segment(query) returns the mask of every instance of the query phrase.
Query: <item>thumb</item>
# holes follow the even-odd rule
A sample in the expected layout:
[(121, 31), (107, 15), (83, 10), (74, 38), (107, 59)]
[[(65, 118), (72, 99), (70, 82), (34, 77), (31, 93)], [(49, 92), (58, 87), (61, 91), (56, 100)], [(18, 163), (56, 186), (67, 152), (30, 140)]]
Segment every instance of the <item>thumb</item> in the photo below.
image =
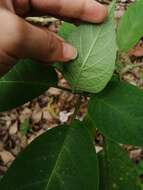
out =
[(47, 62), (61, 61), (65, 62), (76, 58), (77, 54), (77, 53), (76, 49), (66, 42), (56, 34), (50, 31), (34, 26), (24, 21), (23, 22), (23, 31), (20, 32), (23, 32), (24, 39), (21, 40), (21, 47), (23, 48), (18, 48), (15, 53), (20, 57), (18, 58), (32, 58), (46, 63)]
[[(2, 75), (6, 73), (15, 63), (17, 59), (24, 58), (30, 58), (41, 61), (46, 63), (50, 62), (59, 61), (65, 62), (73, 59), (76, 58), (77, 54), (75, 48), (68, 44), (62, 39), (58, 36), (50, 31), (39, 28), (27, 22), (21, 18), (5, 9), (2, 9), (0, 13), (0, 26), (2, 26), (0, 30), (0, 75)], [(2, 24), (4, 23), (9, 23), (7, 24)]]

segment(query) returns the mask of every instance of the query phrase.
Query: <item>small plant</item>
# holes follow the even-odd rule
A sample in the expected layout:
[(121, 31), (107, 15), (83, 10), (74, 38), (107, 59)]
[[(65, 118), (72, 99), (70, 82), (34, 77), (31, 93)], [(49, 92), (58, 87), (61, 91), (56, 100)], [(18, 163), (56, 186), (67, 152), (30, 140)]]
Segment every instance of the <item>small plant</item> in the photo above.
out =
[[(65, 124), (56, 128), (52, 129), (39, 137), (26, 148), (16, 159), (4, 177), (0, 180), (0, 189), (5, 190), (94, 190), (142, 190), (142, 185), (138, 175), (139, 169), (132, 162), (120, 144), (128, 144), (138, 146), (143, 146), (143, 91), (138, 88), (120, 80), (118, 76), (113, 74), (115, 69), (116, 62), (118, 62), (118, 54), (122, 52), (128, 52), (141, 39), (143, 32), (143, 13), (142, 9), (143, 5), (143, 0), (138, 0), (130, 5), (121, 20), (117, 29), (117, 34), (115, 31), (114, 19), (115, 1), (109, 7), (109, 17), (107, 21), (101, 25), (89, 24), (83, 24), (78, 27), (64, 22), (60, 30), (60, 35), (77, 47), (79, 54), (77, 59), (68, 64), (59, 65), (58, 63), (53, 67), (47, 69), (42, 65), (31, 60), (22, 60), (6, 75), (0, 81), (0, 111), (5, 111), (20, 105), (38, 96), (50, 87), (57, 87), (57, 79), (55, 67), (60, 70), (71, 86), (72, 92), (79, 96), (73, 119), (70, 125)], [(90, 97), (87, 116), (82, 122), (75, 119), (78, 111), (80, 100), (82, 96), (86, 96)], [(95, 131), (99, 130), (103, 137), (103, 148), (101, 152), (96, 153), (94, 146)]]

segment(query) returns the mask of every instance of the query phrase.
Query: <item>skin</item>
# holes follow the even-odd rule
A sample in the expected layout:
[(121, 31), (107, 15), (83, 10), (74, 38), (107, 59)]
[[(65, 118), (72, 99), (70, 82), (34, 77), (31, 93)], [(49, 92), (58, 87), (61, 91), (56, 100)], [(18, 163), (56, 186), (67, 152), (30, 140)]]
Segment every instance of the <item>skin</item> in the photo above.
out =
[(75, 59), (77, 55), (76, 49), (52, 32), (46, 29), (34, 26), (24, 20), (24, 17), (34, 15), (34, 16), (45, 15), (51, 15), (56, 17), (70, 20), (74, 21), (78, 20), (90, 22), (95, 23), (99, 23), (104, 21), (108, 15), (107, 8), (93, 0), (37, 0), (0, 0), (0, 63), (0, 73), (1, 75), (7, 72), (16, 62), (20, 58), (31, 58), (48, 64), (49, 62), (60, 61), (66, 62), (72, 59)]
[(139, 43), (138, 45), (134, 47), (130, 52), (129, 50), (129, 56), (142, 57), (143, 55), (143, 48), (142, 45), (141, 47)]

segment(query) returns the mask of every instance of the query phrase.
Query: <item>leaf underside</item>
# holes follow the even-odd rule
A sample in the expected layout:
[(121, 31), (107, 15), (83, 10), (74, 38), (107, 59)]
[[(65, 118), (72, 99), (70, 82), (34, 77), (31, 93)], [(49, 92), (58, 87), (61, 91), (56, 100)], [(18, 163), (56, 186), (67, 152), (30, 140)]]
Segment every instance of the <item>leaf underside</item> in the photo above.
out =
[[(63, 74), (72, 87), (73, 91), (84, 91), (94, 93), (96, 93), (102, 90), (110, 80), (114, 70), (115, 65), (116, 53), (117, 49), (116, 44), (116, 38), (114, 22), (113, 18), (114, 8), (110, 6), (110, 15), (107, 21), (101, 24), (96, 25), (94, 24), (83, 24), (78, 27), (72, 28), (69, 34), (68, 41), (75, 46), (78, 50), (78, 57), (76, 60), (72, 61), (68, 64), (64, 64), (63, 69)], [(67, 31), (65, 34), (61, 32), (67, 40)], [(64, 25), (62, 28), (64, 29)], [(66, 26), (67, 28), (67, 23)]]

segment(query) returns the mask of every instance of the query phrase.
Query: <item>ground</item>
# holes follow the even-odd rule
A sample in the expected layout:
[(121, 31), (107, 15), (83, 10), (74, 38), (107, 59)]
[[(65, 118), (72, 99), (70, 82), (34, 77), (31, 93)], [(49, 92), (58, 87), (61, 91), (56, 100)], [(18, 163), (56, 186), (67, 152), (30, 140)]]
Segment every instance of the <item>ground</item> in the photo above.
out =
[[(10, 111), (4, 113), (0, 113), (0, 176), (4, 175), (7, 169), (15, 159), (19, 152), (23, 150), (30, 142), (43, 133), (49, 129), (65, 122), (69, 122), (73, 114), (75, 106), (77, 100), (77, 96), (67, 91), (61, 90), (55, 88), (51, 88), (39, 97), (28, 103)], [(136, 85), (140, 88), (143, 88), (143, 58), (130, 55), (126, 54), (121, 54), (123, 55), (119, 55), (119, 63), (115, 71), (120, 74), (121, 79), (125, 80), (129, 82), (134, 85)], [(126, 145), (125, 148), (128, 151), (129, 155), (134, 162), (139, 163), (143, 158), (143, 149), (131, 146)], [(131, 1), (124, 0), (120, 0), (117, 5), (115, 18), (117, 24), (124, 11), (127, 7)], [(82, 120), (82, 119), (86, 113), (86, 107), (88, 102), (87, 98), (83, 97), (81, 106), (78, 114), (78, 118)], [(63, 78), (59, 72), (58, 74), (59, 78), (59, 82), (62, 86), (67, 87), (68, 85), (66, 81)], [(99, 133), (96, 138), (97, 146), (97, 150), (101, 150), (101, 137)], [(142, 41), (140, 41), (139, 46), (142, 47)], [(108, 4), (108, 0), (103, 2)], [(55, 29), (52, 24), (51, 29)], [(56, 23), (57, 28), (57, 20)]]

